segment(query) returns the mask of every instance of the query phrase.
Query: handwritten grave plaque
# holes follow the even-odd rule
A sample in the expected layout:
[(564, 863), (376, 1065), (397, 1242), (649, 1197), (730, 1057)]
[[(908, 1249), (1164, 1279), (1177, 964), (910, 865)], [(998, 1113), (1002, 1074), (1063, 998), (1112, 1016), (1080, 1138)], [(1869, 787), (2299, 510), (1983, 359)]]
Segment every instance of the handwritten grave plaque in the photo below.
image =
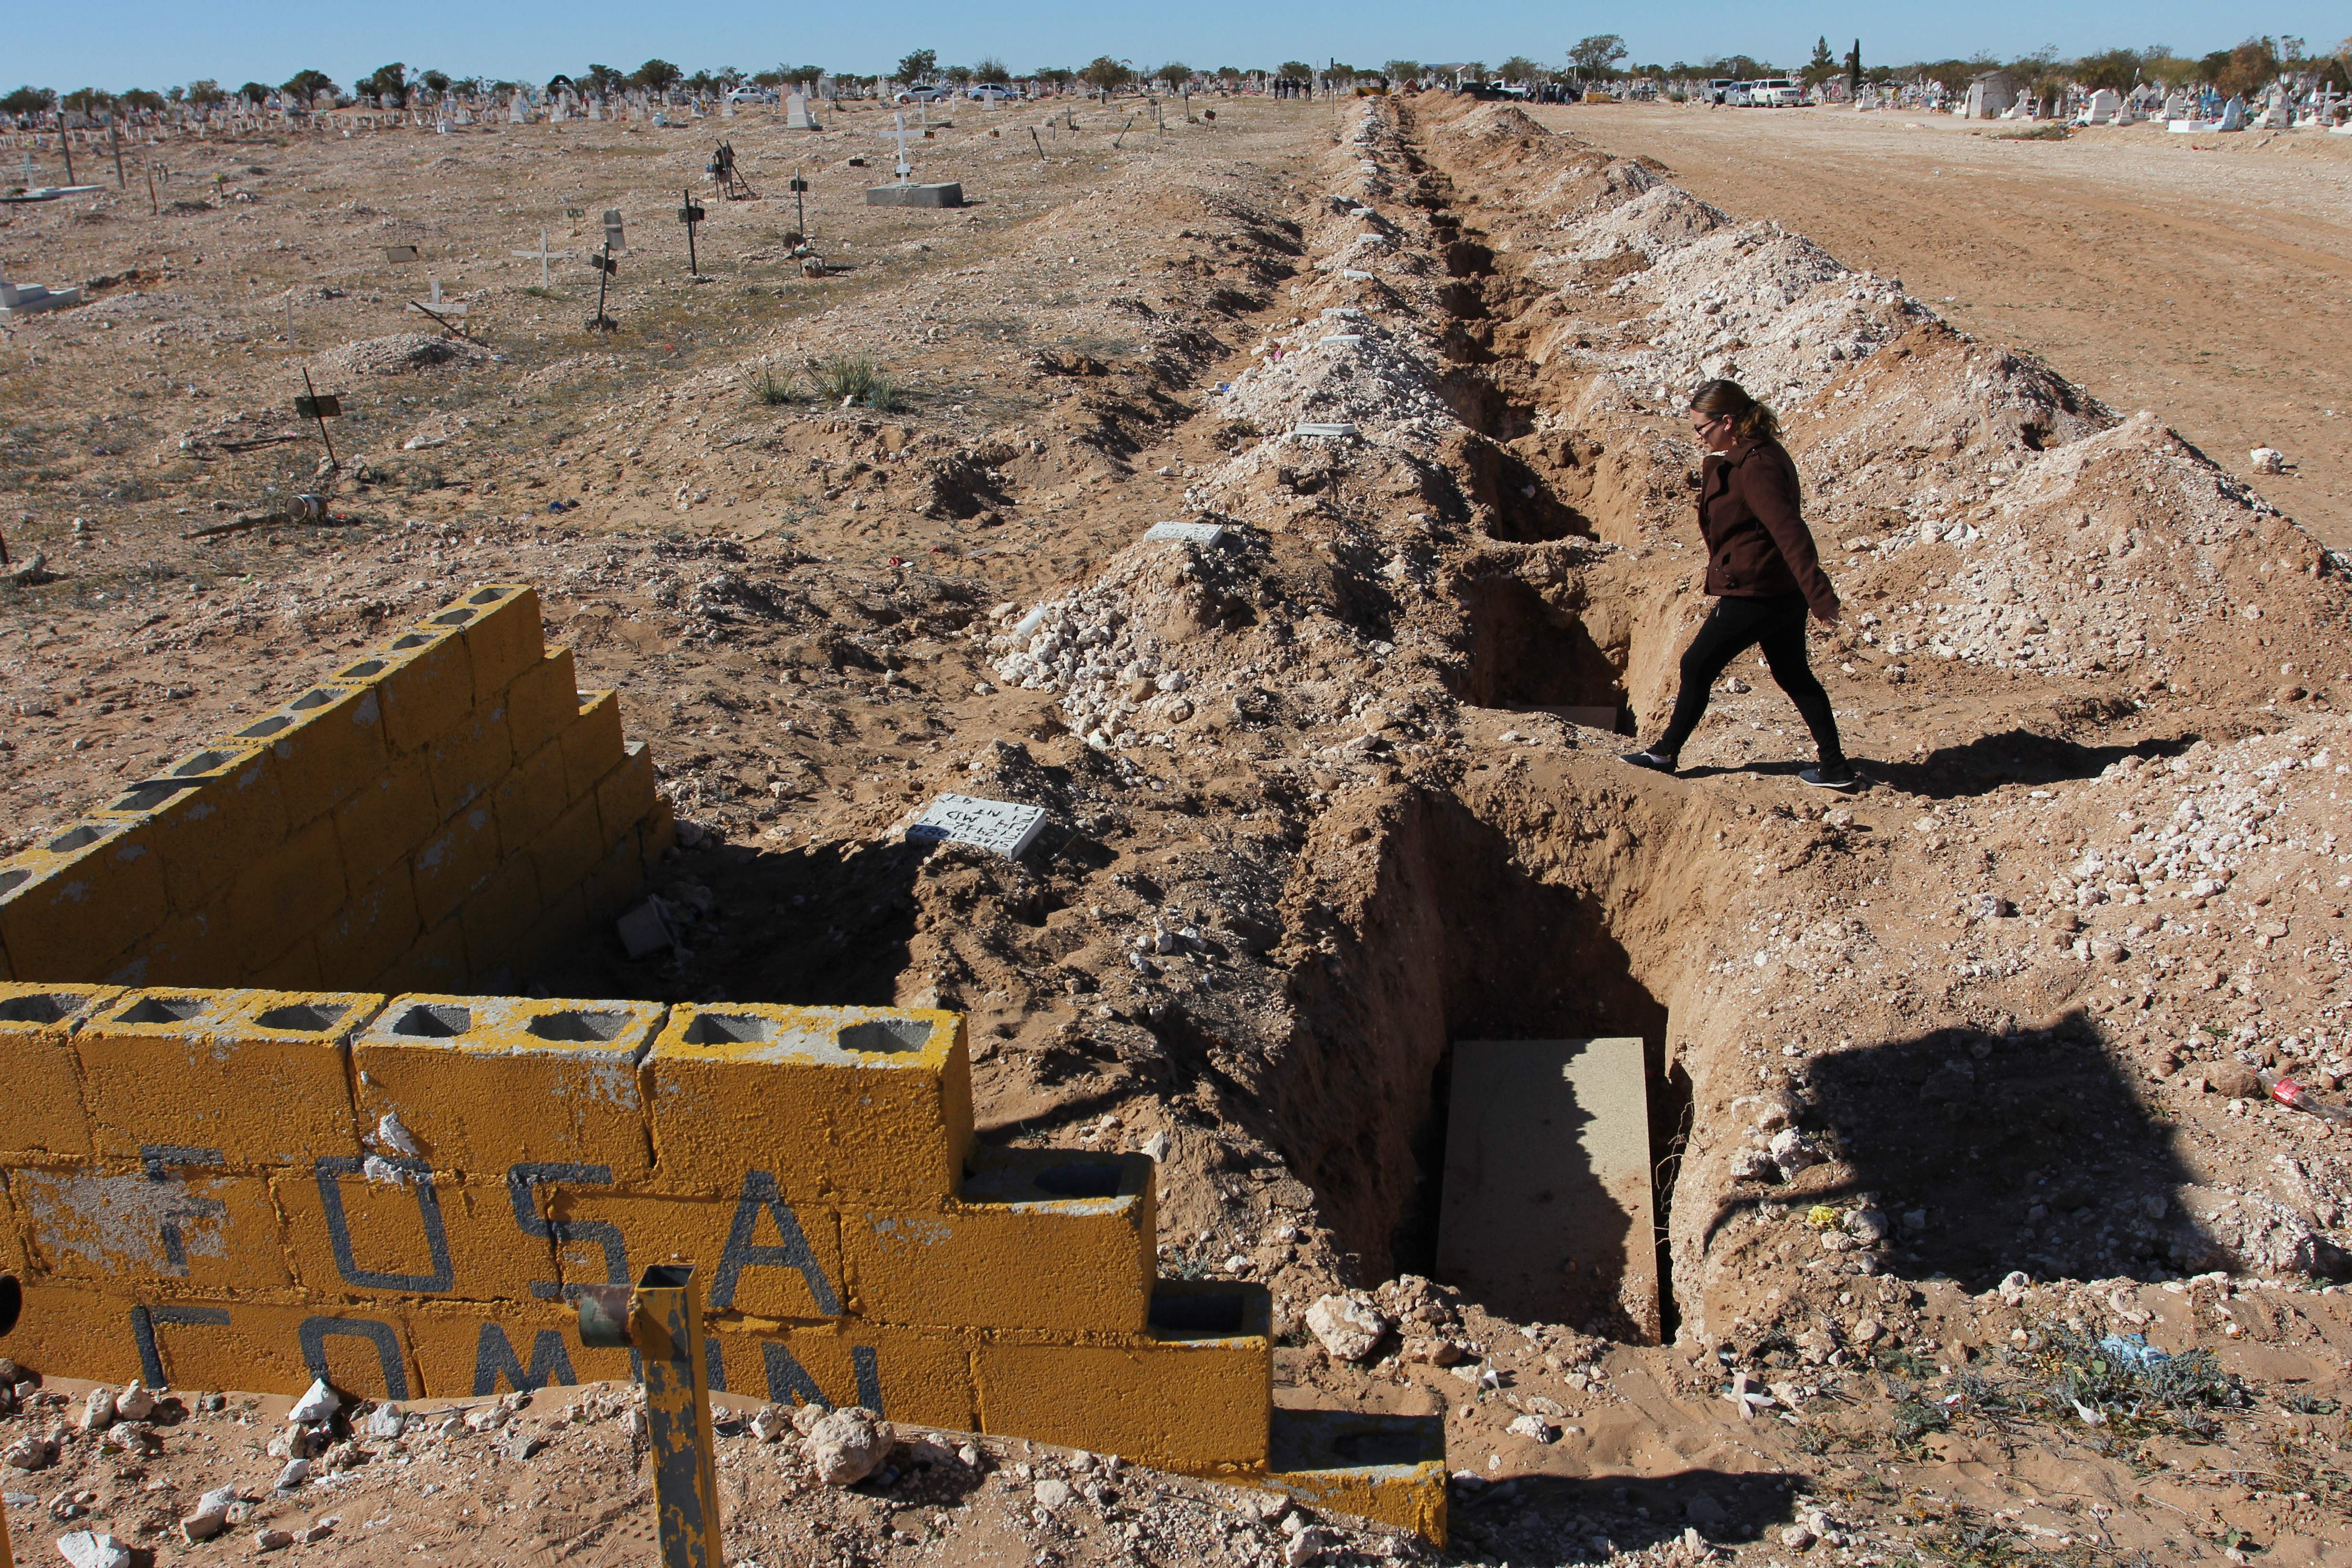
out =
[(1045, 823), (1044, 809), (1029, 804), (997, 801), (948, 793), (940, 795), (906, 832), (908, 840), (920, 842), (954, 842), (974, 844), (1016, 860), (1032, 845)]

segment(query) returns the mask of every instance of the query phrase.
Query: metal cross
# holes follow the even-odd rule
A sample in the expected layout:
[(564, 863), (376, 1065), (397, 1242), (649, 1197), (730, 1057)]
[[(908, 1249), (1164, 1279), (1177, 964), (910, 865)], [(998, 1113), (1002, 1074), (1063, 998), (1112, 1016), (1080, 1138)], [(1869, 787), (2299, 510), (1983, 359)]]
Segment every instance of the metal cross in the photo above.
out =
[(538, 258), (541, 265), (541, 289), (551, 287), (548, 263), (552, 258), (568, 258), (572, 252), (555, 253), (549, 248), (549, 231), (543, 227), (541, 233), (541, 243), (537, 250), (516, 250), (510, 254), (523, 259)]

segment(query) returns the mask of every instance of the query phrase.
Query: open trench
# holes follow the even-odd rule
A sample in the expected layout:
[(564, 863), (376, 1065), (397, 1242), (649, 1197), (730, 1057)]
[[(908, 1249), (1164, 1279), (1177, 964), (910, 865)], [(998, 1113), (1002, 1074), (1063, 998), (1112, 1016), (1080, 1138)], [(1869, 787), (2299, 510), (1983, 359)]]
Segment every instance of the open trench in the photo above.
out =
[[(1401, 788), (1337, 831), (1342, 841), (1360, 835), (1371, 862), (1323, 964), (1295, 975), (1293, 1061), (1274, 1110), (1302, 1174), (1368, 1280), (1412, 1271), (1476, 1290), (1442, 1267), (1439, 1240), (1456, 1042), (1633, 1036), (1641, 1040), (1653, 1212), (1638, 1216), (1588, 1198), (1582, 1257), (1549, 1292), (1482, 1302), (1501, 1316), (1557, 1322), (1624, 1341), (1672, 1339), (1679, 1325), (1669, 1237), (1676, 1182), (1694, 1113), (1690, 1072), (1672, 1053), (1669, 1002), (1690, 946), (1675, 934), (1703, 899), (1684, 882), (1714, 813), (1696, 800), (1669, 812), (1612, 782), (1589, 751), (1581, 766), (1559, 770), (1479, 761), (1450, 789)], [(1457, 211), (1451, 180), (1416, 154), (1414, 198), (1448, 273), (1443, 343), (1453, 366), (1443, 393), (1475, 438), (1449, 449), (1451, 474), (1486, 537), (1458, 559), (1457, 696), (1466, 708), (1544, 713), (1629, 737), (1636, 731), (1635, 680), (1655, 723), (1677, 648), (1624, 578), (1603, 563), (1567, 587), (1545, 581), (1547, 547), (1636, 538), (1626, 492), (1595, 479), (1599, 444), (1580, 430), (1536, 418), (1545, 396), (1512, 319), (1540, 296)], [(1558, 1162), (1556, 1150), (1528, 1148), (1529, 1175)]]

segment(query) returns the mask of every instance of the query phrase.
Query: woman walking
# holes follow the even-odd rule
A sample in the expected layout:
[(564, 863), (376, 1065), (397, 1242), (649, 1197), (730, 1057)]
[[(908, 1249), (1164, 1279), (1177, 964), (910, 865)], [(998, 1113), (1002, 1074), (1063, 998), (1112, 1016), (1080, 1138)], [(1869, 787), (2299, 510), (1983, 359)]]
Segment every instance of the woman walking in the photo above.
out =
[(1680, 661), (1680, 687), (1669, 726), (1655, 744), (1623, 759), (1639, 767), (1673, 773), (1681, 749), (1701, 721), (1714, 681), (1748, 647), (1760, 646), (1775, 681), (1796, 705), (1816, 743), (1820, 764), (1797, 775), (1808, 786), (1845, 790), (1861, 781), (1844, 757), (1829, 698), (1806, 661), (1807, 611), (1827, 624), (1835, 622), (1842, 608), (1801, 514), (1800, 485), (1794, 465), (1780, 444), (1775, 415), (1734, 382), (1717, 379), (1701, 384), (1688, 404), (1694, 431), (1706, 448), (1696, 517), (1709, 553), (1705, 589), (1717, 601)]

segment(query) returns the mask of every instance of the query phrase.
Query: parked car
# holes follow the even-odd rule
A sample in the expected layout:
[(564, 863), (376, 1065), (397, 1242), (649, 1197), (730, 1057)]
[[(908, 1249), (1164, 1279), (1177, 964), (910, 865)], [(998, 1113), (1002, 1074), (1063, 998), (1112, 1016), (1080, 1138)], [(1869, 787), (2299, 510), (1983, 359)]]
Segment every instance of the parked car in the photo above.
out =
[(1801, 107), (1804, 100), (1804, 89), (1790, 78), (1764, 78), (1749, 84), (1748, 101), (1750, 107)]
[(1737, 84), (1733, 78), (1710, 78), (1706, 84), (1706, 96), (1709, 102), (1718, 105), (1727, 104), (1731, 90)]
[(727, 100), (739, 106), (747, 105), (775, 105), (779, 100), (775, 91), (765, 88), (752, 86), (735, 89), (727, 94)]
[(967, 89), (967, 97), (973, 101), (1011, 101), (1020, 96), (1003, 84), (991, 83), (979, 83)]
[(952, 89), (940, 86), (925, 86), (899, 91), (895, 97), (895, 102), (932, 104), (949, 100), (955, 96)]

